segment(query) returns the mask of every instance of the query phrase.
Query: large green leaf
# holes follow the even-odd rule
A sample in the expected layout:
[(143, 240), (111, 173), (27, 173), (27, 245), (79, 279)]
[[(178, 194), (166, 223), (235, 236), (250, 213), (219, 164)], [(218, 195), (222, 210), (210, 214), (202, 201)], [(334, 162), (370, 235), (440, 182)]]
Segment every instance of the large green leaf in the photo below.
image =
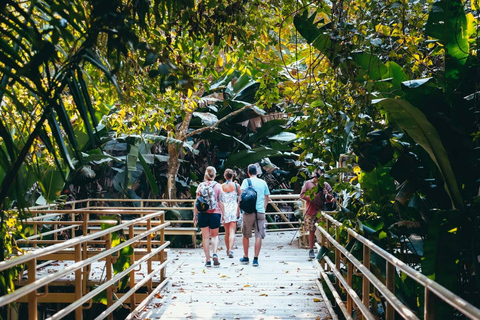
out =
[(373, 202), (380, 203), (385, 202), (384, 198), (387, 197), (386, 201), (389, 202), (393, 197), (395, 190), (395, 185), (394, 180), (389, 173), (391, 168), (386, 166), (377, 166), (376, 168), (369, 172), (362, 171), (359, 177), (359, 181), (361, 185), (365, 195), (368, 200)]
[(432, 6), (427, 22), (425, 31), (428, 36), (438, 39), (445, 47), (446, 50), (451, 59), (455, 59), (460, 64), (464, 65), (469, 54), (469, 38), (467, 21), (464, 9), (464, 3), (460, 0), (441, 0), (435, 2)]
[(339, 42), (332, 39), (332, 32), (330, 22), (318, 28), (318, 24), (315, 20), (315, 15), (308, 17), (308, 10), (305, 10), (301, 15), (299, 14), (295, 15), (294, 20), (294, 24), (299, 33), (313, 46), (321, 52), (331, 61), (333, 61), (342, 48)]
[(277, 156), (281, 156), (282, 154), (281, 152), (265, 147), (259, 147), (252, 149), (242, 150), (229, 156), (225, 163), (225, 168), (231, 168), (236, 167), (243, 168), (248, 166), (249, 164), (254, 163), (264, 158), (268, 157)]
[(285, 119), (275, 119), (267, 122), (262, 125), (255, 134), (248, 138), (248, 143), (251, 145), (256, 142), (261, 140), (266, 137), (273, 136), (280, 134), (281, 132), (285, 130), (283, 126), (287, 123)]
[[(424, 245), (424, 255), (422, 258), (422, 272), (427, 276), (453, 292), (457, 292), (457, 287), (458, 280), (456, 276), (458, 273), (460, 255), (461, 247), (460, 249), (459, 222), (459, 212), (455, 210), (450, 211), (436, 211), (430, 221), (428, 229), (428, 235)], [(443, 315), (438, 319), (453, 319), (452, 309), (444, 304), (440, 304), (436, 306), (436, 315)]]
[(357, 64), (365, 71), (368, 76), (369, 80), (379, 80), (383, 78), (387, 73), (388, 69), (382, 61), (376, 56), (371, 54), (363, 53), (352, 53), (353, 56)]
[(159, 194), (160, 191), (153, 174), (150, 169), (149, 165), (146, 162), (144, 158), (141, 153), (138, 153), (138, 157), (143, 168), (151, 188), (154, 195), (155, 195)]
[(201, 137), (210, 140), (222, 140), (224, 141), (220, 141), (216, 144), (221, 145), (225, 142), (226, 143), (231, 143), (224, 140), (233, 140), (247, 149), (251, 149), (251, 146), (245, 143), (241, 140), (234, 136), (218, 131), (206, 131), (201, 133)]
[(445, 62), (445, 77), (449, 86), (449, 91), (455, 90), (460, 82), (463, 81), (463, 73), (468, 69), (467, 62), (470, 52), (469, 38), (472, 33), (471, 23), (467, 23), (467, 19), (464, 9), (464, 1), (460, 0), (440, 0), (433, 3), (427, 22), (425, 31), (428, 36), (438, 39), (445, 49), (446, 53)]
[(378, 104), (387, 112), (389, 120), (393, 121), (403, 130), (407, 132), (412, 139), (425, 149), (437, 166), (444, 179), (445, 185), (445, 189), (451, 200), (453, 208), (460, 208), (464, 206), (454, 173), (451, 166), (449, 158), (438, 133), (434, 126), (430, 123), (421, 110), (413, 106), (407, 101), (399, 99), (380, 99), (373, 102)]
[(43, 175), (38, 177), (38, 180), (41, 187), (42, 193), (44, 197), (47, 201), (52, 202), (57, 199), (58, 196), (64, 187), (65, 181), (61, 172), (56, 168), (49, 168)]

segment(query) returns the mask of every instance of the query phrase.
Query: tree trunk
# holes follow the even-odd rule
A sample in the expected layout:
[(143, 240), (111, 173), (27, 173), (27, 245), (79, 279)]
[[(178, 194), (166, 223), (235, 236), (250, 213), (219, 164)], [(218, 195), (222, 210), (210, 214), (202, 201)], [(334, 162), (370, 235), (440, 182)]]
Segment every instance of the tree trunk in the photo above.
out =
[(168, 153), (169, 157), (168, 161), (167, 180), (167, 199), (176, 199), (176, 178), (178, 171), (180, 163), (179, 159), (179, 155), (181, 150), (181, 146), (174, 144), (168, 144)]
[[(167, 189), (168, 199), (176, 199), (176, 179), (178, 172), (180, 164), (179, 157), (182, 147), (181, 145), (173, 144), (168, 144), (168, 151), (169, 157), (168, 162), (168, 166)], [(176, 130), (175, 135), (176, 139), (183, 141), (185, 140), (190, 123), (193, 116), (193, 112), (188, 112), (185, 116), (180, 127)]]

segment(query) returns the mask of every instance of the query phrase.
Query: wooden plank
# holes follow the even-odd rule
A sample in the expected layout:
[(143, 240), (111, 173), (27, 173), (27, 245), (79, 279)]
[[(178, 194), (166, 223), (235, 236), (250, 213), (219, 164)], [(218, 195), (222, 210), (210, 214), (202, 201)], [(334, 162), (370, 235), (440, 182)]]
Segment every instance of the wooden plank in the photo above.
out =
[[(240, 264), (239, 259), (243, 254), (240, 234), (236, 239), (235, 258), (229, 260), (223, 247), (219, 247), (219, 257), (221, 264), (219, 268), (205, 268), (203, 249), (171, 249), (168, 254), (171, 262), (166, 271), (170, 281), (159, 296), (152, 301), (138, 316), (141, 319), (272, 319), (300, 318), (305, 319), (331, 319), (316, 284), (317, 274), (314, 263), (308, 260), (308, 250), (299, 249), (296, 240), (292, 245), (288, 245), (294, 232), (286, 232), (268, 233), (264, 241), (259, 259), (260, 267), (251, 266), (252, 256), (249, 265)], [(249, 251), (253, 254), (252, 244)], [(225, 240), (221, 236), (221, 244)]]

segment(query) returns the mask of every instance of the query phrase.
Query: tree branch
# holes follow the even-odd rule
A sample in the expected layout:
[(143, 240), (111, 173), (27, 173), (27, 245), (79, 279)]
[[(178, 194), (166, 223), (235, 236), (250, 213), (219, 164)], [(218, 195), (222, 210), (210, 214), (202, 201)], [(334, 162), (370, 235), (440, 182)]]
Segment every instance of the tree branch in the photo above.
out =
[(217, 129), (219, 125), (219, 124), (232, 117), (244, 111), (245, 110), (250, 109), (255, 106), (252, 104), (246, 105), (243, 107), (227, 115), (221, 119), (211, 126), (207, 127), (205, 127), (195, 130), (188, 134), (184, 136), (182, 140), (184, 141), (189, 138), (193, 136), (201, 133), (207, 131), (212, 131)]

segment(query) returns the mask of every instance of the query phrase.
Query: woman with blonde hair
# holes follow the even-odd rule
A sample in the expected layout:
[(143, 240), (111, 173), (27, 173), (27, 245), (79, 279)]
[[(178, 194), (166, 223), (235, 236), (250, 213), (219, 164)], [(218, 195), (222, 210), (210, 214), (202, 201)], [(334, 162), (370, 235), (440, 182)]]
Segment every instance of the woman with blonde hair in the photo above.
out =
[(237, 221), (240, 215), (240, 211), (238, 201), (241, 192), (240, 190), (240, 186), (235, 182), (233, 180), (235, 173), (232, 169), (226, 169), (224, 173), (224, 177), (226, 182), (222, 184), (222, 190), (221, 201), (223, 204), (224, 214), (225, 241), (227, 252), (228, 258), (233, 258), (233, 252), (232, 250), (234, 246), (236, 226)]
[(218, 241), (219, 228), (221, 223), (224, 210), (223, 209), (223, 205), (220, 201), (220, 196), (222, 192), (222, 186), (215, 181), (216, 169), (210, 165), (206, 170), (204, 177), (204, 182), (200, 183), (196, 192), (196, 199), (194, 209), (194, 224), (198, 224), (202, 233), (203, 247), (206, 258), (205, 267), (212, 267), (210, 252), (210, 237), (211, 239), (213, 253), (212, 257), (214, 266), (218, 268), (220, 264), (217, 253), (219, 239)]

